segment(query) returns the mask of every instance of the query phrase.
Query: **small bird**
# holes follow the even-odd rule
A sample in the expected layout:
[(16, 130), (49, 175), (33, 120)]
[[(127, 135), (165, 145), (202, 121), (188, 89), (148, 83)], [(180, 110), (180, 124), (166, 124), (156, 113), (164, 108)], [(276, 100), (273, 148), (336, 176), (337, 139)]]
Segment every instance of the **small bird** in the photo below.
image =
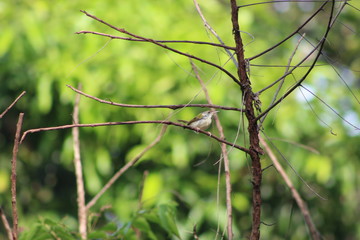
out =
[(208, 110), (208, 111), (203, 112), (196, 116), (196, 117), (189, 121), (181, 120), (177, 120), (180, 122), (186, 123), (187, 125), (201, 130), (205, 130), (210, 126), (212, 122), (212, 118), (214, 114), (218, 112), (219, 111), (212, 111)]

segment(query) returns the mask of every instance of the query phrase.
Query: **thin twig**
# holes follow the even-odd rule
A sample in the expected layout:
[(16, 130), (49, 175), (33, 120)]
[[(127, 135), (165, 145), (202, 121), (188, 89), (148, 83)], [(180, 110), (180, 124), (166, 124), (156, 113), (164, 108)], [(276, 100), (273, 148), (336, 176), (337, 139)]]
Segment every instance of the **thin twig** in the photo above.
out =
[(4, 112), (0, 114), (0, 119), (3, 118), (3, 117), (16, 103), (26, 92), (27, 91), (23, 91), (10, 105), (6, 108)]
[[(211, 46), (223, 48), (229, 50), (235, 50), (235, 48), (230, 46), (226, 46), (225, 44), (219, 44), (208, 42), (199, 41), (179, 40), (153, 40), (159, 43), (186, 43), (204, 45), (209, 45)], [(128, 37), (122, 37), (109, 34), (102, 33), (93, 31), (79, 31), (75, 33), (78, 34), (92, 34), (107, 37), (113, 39), (117, 39), (129, 41), (140, 42), (149, 42), (146, 40)]]
[[(197, 11), (203, 22), (205, 27), (213, 34), (222, 45), (226, 45), (225, 44), (220, 37), (216, 32), (210, 25), (207, 21), (201, 10), (201, 9), (197, 1), (195, 0), (193, 0), (195, 6)], [(235, 58), (234, 58), (230, 56), (233, 56), (233, 52), (232, 54), (229, 50), (225, 48), (226, 53), (232, 58), (231, 59), (237, 68), (238, 64)], [(235, 50), (235, 48), (232, 48), (232, 50)]]
[(291, 191), (293, 196), (303, 215), (305, 222), (309, 229), (312, 239), (316, 240), (320, 240), (322, 238), (321, 237), (314, 224), (312, 221), (309, 210), (306, 204), (303, 200), (300, 195), (295, 188), (290, 179), (287, 175), (286, 173), (277, 159), (277, 158), (273, 152), (264, 139), (260, 136), (259, 136), (261, 144), (262, 144), (266, 152), (267, 152), (275, 167), (280, 174)]
[(209, 104), (187, 104), (167, 105), (140, 105), (128, 104), (116, 103), (111, 101), (107, 101), (90, 95), (83, 92), (75, 88), (70, 85), (65, 85), (77, 93), (82, 95), (88, 98), (92, 99), (101, 103), (117, 106), (121, 107), (136, 108), (166, 108), (174, 110), (181, 108), (190, 107), (191, 107), (212, 108), (226, 110), (230, 110), (242, 112), (244, 110), (242, 109), (233, 107), (229, 107), (217, 105)]
[[(284, 76), (288, 76), (286, 74), (289, 72), (290, 66), (294, 56), (295, 56), (297, 50), (300, 45), (301, 41), (304, 39), (304, 35), (306, 34), (303, 34), (300, 39), (299, 39), (297, 44), (293, 52), (289, 58), (287, 66), (285, 70)], [(284, 82), (285, 82), (286, 77), (282, 77), (278, 87), (273, 97), (270, 105), (274, 103), (275, 102), (280, 91), (282, 87)], [(260, 119), (260, 123), (263, 123), (265, 119), (267, 116), (267, 114)]]
[(180, 127), (194, 131), (208, 136), (218, 141), (219, 142), (221, 142), (238, 149), (247, 153), (249, 153), (249, 149), (246, 148), (227, 141), (216, 136), (209, 132), (196, 128), (194, 128), (188, 125), (185, 125), (169, 121), (154, 120), (152, 121), (136, 121), (114, 122), (97, 123), (89, 124), (75, 124), (65, 125), (53, 127), (40, 128), (32, 129), (25, 131), (23, 134), (20, 142), (24, 142), (23, 141), (28, 134), (33, 133), (44, 131), (49, 131), (67, 129), (77, 127), (91, 127), (110, 126), (122, 125), (145, 124), (156, 124), (171, 125)]
[[(226, 144), (222, 143), (221, 146), (222, 157), (224, 160), (225, 181), (226, 183), (226, 197), (227, 219), (227, 225), (228, 239), (231, 240), (233, 239), (232, 220), (232, 203), (231, 198), (232, 188), (231, 184), (230, 165), (226, 147)], [(201, 85), (202, 89), (209, 104), (212, 104), (212, 101), (210, 97), (207, 89), (206, 86), (201, 78), (195, 65), (191, 60), (191, 65), (196, 77)], [(223, 128), (217, 114), (215, 114), (214, 117), (217, 128), (219, 132), (220, 136), (221, 139), (225, 139)]]
[[(292, 67), (292, 69), (286, 71), (281, 77), (274, 81), (273, 82), (254, 94), (259, 95), (273, 86), (284, 79), (286, 77), (291, 74), (299, 67), (319, 48), (322, 43), (320, 40), (317, 45), (313, 47), (313, 48), (306, 56), (301, 59), (299, 63)], [(309, 66), (309, 68), (316, 65), (316, 63), (311, 63), (313, 64)]]
[(325, 1), (309, 18), (294, 31), (282, 40), (276, 44), (272, 46), (266, 50), (252, 57), (248, 58), (249, 61), (253, 60), (274, 49), (280, 45), (285, 42), (289, 39), (296, 34), (306, 25), (321, 11), (322, 11), (325, 6), (329, 1)]
[(13, 239), (12, 234), (12, 230), (8, 221), (2, 208), (0, 206), (0, 213), (1, 219), (3, 223), (5, 230), (8, 236), (8, 239), (11, 240)]
[[(252, 6), (264, 4), (279, 3), (306, 3), (323, 2), (328, 2), (328, 0), (286, 0), (274, 0), (272, 1), (267, 1), (255, 3), (243, 5), (238, 6), (239, 10), (241, 8)], [(336, 2), (343, 2), (343, 0), (336, 0)]]
[(114, 175), (105, 185), (96, 195), (86, 206), (87, 210), (88, 210), (93, 206), (95, 205), (98, 200), (115, 182), (119, 177), (131, 167), (147, 152), (159, 142), (165, 133), (167, 128), (167, 126), (163, 126), (160, 133), (154, 141), (150, 144), (140, 153), (134, 158), (115, 173)]
[[(129, 32), (122, 28), (119, 28), (112, 25), (100, 19), (95, 16), (90, 14), (83, 10), (80, 11), (89, 17), (101, 23), (106, 25), (111, 28), (117, 31), (128, 35), (137, 39), (140, 39), (150, 43), (152, 43), (158, 46), (168, 50), (187, 57), (197, 60), (206, 64), (214, 67), (220, 70), (230, 77), (233, 81), (239, 85), (240, 83), (238, 79), (232, 74), (228, 71), (222, 67), (214, 63), (210, 62), (206, 60), (180, 51), (158, 42), (156, 40), (139, 36)], [(81, 32), (76, 33), (80, 34), (85, 32), (79, 31)]]
[(24, 114), (25, 113), (20, 113), (16, 127), (16, 131), (13, 150), (11, 165), (12, 165), (11, 170), (11, 192), (12, 206), (13, 226), (12, 234), (13, 240), (17, 240), (18, 238), (18, 223), (17, 202), (16, 185), (17, 177), (16, 173), (17, 159), (17, 155), (19, 148), (20, 142), (21, 130)]
[[(280, 65), (263, 64), (250, 64), (251, 67), (258, 67), (265, 68), (265, 67), (272, 68), (280, 68), (295, 67), (295, 65), (282, 65), (278, 64)], [(304, 65), (300, 66), (296, 65), (296, 67), (301, 68), (307, 68), (311, 66), (312, 65)], [(330, 64), (316, 64), (315, 67), (318, 67), (327, 66)]]
[(332, 2), (330, 14), (329, 16), (327, 28), (322, 38), (319, 42), (315, 49), (319, 46), (319, 49), (317, 54), (314, 59), (313, 63), (300, 80), (295, 84), (278, 100), (274, 103), (270, 105), (267, 109), (257, 116), (256, 121), (263, 117), (267, 113), (281, 102), (288, 96), (298, 87), (301, 85), (304, 80), (305, 80), (312, 70), (317, 62), (321, 54), (324, 45), (333, 23), (334, 4), (335, 6), (334, 0)]
[[(72, 130), (73, 141), (74, 157), (74, 163), (76, 179), (77, 189), (77, 197), (78, 211), (79, 227), (79, 231), (80, 235), (83, 240), (87, 239), (87, 215), (85, 203), (85, 197), (84, 182), (83, 178), (81, 158), (80, 151), (79, 128), (75, 126)], [(79, 124), (79, 109), (80, 95), (77, 94), (75, 100), (73, 115), (73, 120), (74, 124)]]
[(193, 228), (193, 236), (195, 240), (199, 240), (199, 238), (197, 234), (196, 227), (196, 223)]
[[(309, 89), (304, 86), (300, 85), (302, 86), (300, 87), (304, 89), (316, 98), (329, 109), (335, 114), (344, 122), (348, 124), (350, 126), (354, 127), (355, 130), (360, 130), (360, 127), (357, 126), (352, 123), (344, 118), (344, 117), (333, 108), (327, 103), (325, 101), (315, 94)], [(335, 134), (332, 132), (332, 128), (330, 127), (332, 134)], [(325, 125), (327, 125), (326, 123)]]

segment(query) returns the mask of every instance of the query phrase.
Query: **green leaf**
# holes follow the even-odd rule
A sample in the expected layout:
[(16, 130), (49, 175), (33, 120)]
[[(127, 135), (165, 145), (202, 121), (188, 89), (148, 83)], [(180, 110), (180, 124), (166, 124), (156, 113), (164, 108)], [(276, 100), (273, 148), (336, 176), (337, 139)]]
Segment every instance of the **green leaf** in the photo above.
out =
[(163, 204), (158, 207), (158, 214), (160, 221), (161, 226), (165, 229), (168, 233), (176, 235), (178, 237), (180, 237), (177, 226), (176, 227), (175, 211), (173, 207), (169, 205), (168, 205)]

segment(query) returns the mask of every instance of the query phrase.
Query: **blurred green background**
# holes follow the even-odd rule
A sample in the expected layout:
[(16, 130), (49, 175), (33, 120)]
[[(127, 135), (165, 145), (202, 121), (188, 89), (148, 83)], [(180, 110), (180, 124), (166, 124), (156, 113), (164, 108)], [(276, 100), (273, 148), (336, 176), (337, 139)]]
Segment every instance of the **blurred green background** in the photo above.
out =
[[(207, 31), (190, 0), (114, 1), (4, 1), (0, 2), (0, 111), (4, 110), (22, 91), (28, 92), (0, 122), (0, 203), (9, 219), (11, 215), (10, 180), (10, 162), (18, 112), (25, 112), (23, 129), (71, 124), (75, 93), (66, 84), (76, 87), (81, 84), (84, 92), (102, 99), (131, 104), (167, 104), (206, 103), (200, 86), (193, 74), (188, 59), (150, 44), (109, 39), (93, 35), (75, 35), (75, 31), (90, 30), (121, 35), (79, 12), (84, 10), (114, 25), (141, 36), (161, 40), (192, 40), (216, 42), (215, 38)], [(342, 120), (314, 96), (303, 89), (295, 92), (269, 114), (263, 126), (266, 134), (296, 170), (325, 200), (316, 197), (294, 173), (287, 162), (277, 154), (300, 193), (307, 202), (315, 224), (325, 239), (359, 239), (360, 158), (359, 131)], [(145, 155), (138, 164), (123, 175), (92, 209), (94, 213), (100, 213), (99, 221), (89, 228), (92, 232), (108, 222), (116, 222), (118, 227), (130, 224), (138, 214), (139, 197), (144, 171), (148, 171), (143, 194), (143, 209), (152, 209), (163, 205), (172, 206), (181, 238), (192, 239), (192, 230), (196, 223), (199, 239), (219, 239), (226, 228), (224, 173), (218, 179), (220, 151), (218, 143), (203, 136), (180, 128), (169, 127), (161, 143)], [(74, 174), (71, 130), (31, 133), (21, 146), (18, 159), (18, 206), (21, 231), (27, 232), (40, 219), (49, 219), (63, 224), (73, 231), (77, 231), (76, 185)], [(359, 98), (360, 74), (359, 1), (351, 1), (345, 8), (330, 32), (324, 51), (329, 61), (321, 56), (319, 64), (325, 64), (315, 68), (304, 84), (352, 124), (359, 127), (359, 102), (352, 94)], [(80, 129), (82, 155), (87, 202), (93, 197), (116, 171), (153, 141), (162, 127), (155, 125), (133, 125)], [(285, 3), (259, 5), (240, 9), (239, 18), (242, 30), (251, 34), (242, 33), (246, 57), (251, 57), (273, 45), (296, 29), (321, 3)], [(273, 167), (265, 171), (262, 188), (263, 204), (262, 221), (273, 226), (261, 226), (262, 239), (309, 239), (301, 214), (284, 182)], [(80, 123), (97, 123), (111, 121), (179, 119), (189, 119), (205, 109), (190, 108), (179, 110), (121, 108), (102, 104), (82, 97), (80, 104)], [(235, 239), (247, 238), (251, 228), (251, 177), (249, 171), (250, 162), (242, 152), (231, 150), (230, 155), (233, 190), (234, 224)], [(241, 94), (237, 85), (223, 73), (206, 65), (196, 62), (214, 103), (221, 105), (241, 107)], [(198, 1), (210, 24), (227, 44), (233, 46), (229, 3), (222, 0)], [(167, 45), (216, 63), (236, 74), (235, 68), (224, 51), (210, 46), (168, 43)], [(301, 33), (306, 33), (306, 40), (302, 41), (292, 63), (294, 65), (311, 50), (310, 41), (313, 45), (324, 33), (329, 10), (327, 6)], [(241, 123), (242, 117), (238, 112), (222, 111), (218, 115), (224, 126), (227, 140), (242, 145), (247, 137)], [(286, 65), (299, 39), (298, 35), (275, 50), (250, 63), (259, 65)], [(258, 91), (282, 75), (285, 67), (252, 66), (250, 74), (254, 91)], [(305, 73), (306, 68), (300, 68), (286, 79), (282, 93)], [(268, 106), (277, 87), (260, 94), (263, 110)], [(168, 239), (167, 232), (152, 226), (157, 239)], [(262, 161), (263, 167), (270, 165), (271, 161), (265, 155)], [(1, 224), (0, 240), (7, 236)], [(218, 134), (214, 126), (210, 130)]]

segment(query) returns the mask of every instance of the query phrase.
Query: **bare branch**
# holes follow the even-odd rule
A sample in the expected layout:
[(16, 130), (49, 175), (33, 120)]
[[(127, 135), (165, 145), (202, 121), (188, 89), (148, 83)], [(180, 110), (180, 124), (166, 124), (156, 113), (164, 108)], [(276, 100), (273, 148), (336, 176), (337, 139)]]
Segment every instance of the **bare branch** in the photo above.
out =
[[(241, 8), (252, 6), (265, 4), (278, 3), (287, 3), (285, 2), (292, 3), (305, 3), (322, 2), (328, 2), (328, 0), (275, 0), (271, 1), (267, 1), (256, 3), (249, 4), (243, 5), (238, 6), (239, 10)], [(343, 2), (343, 0), (337, 0), (334, 2)]]
[(140, 153), (134, 158), (124, 166), (115, 173), (114, 175), (105, 185), (96, 195), (86, 206), (87, 210), (88, 210), (93, 206), (94, 206), (99, 198), (112, 186), (119, 177), (131, 167), (147, 152), (159, 142), (162, 138), (166, 131), (167, 127), (168, 126), (163, 126), (160, 133), (154, 141), (150, 144)]
[(324, 35), (318, 44), (319, 48), (318, 52), (311, 66), (310, 67), (300, 80), (295, 84), (278, 100), (272, 104), (264, 111), (259, 115), (257, 116), (256, 120), (258, 120), (266, 114), (272, 109), (285, 99), (288, 96), (298, 87), (300, 86), (310, 73), (314, 67), (320, 56), (329, 32), (333, 23), (334, 4), (334, 0), (332, 2), (331, 9), (328, 22), (327, 28), (324, 34)]
[(226, 110), (231, 110), (241, 112), (245, 110), (239, 108), (222, 106), (218, 105), (208, 104), (187, 104), (167, 105), (140, 105), (128, 104), (116, 103), (111, 101), (107, 101), (90, 95), (83, 92), (69, 85), (65, 85), (77, 93), (82, 95), (88, 98), (92, 99), (101, 103), (117, 106), (121, 107), (136, 108), (166, 108), (174, 110), (181, 108), (192, 107), (208, 108), (212, 108)]
[(144, 124), (158, 124), (171, 125), (180, 127), (188, 129), (208, 136), (218, 141), (219, 142), (221, 142), (238, 149), (247, 153), (249, 152), (249, 149), (240, 146), (227, 141), (218, 137), (214, 135), (209, 132), (205, 131), (195, 128), (190, 127), (189, 125), (185, 125), (169, 121), (154, 120), (152, 121), (136, 121), (114, 122), (99, 123), (87, 124), (77, 124), (65, 125), (53, 127), (40, 128), (27, 130), (23, 134), (20, 142), (23, 142), (25, 138), (28, 134), (33, 133), (44, 131), (49, 131), (67, 129), (77, 127), (91, 127), (110, 126), (123, 125)]
[(17, 177), (16, 173), (17, 159), (17, 155), (19, 148), (20, 142), (21, 130), (24, 114), (25, 113), (20, 113), (19, 115), (18, 122), (16, 126), (16, 132), (14, 142), (13, 152), (11, 164), (12, 164), (11, 171), (11, 192), (12, 206), (13, 224), (12, 237), (13, 240), (17, 240), (18, 238), (18, 223), (17, 202), (16, 185)]
[[(295, 48), (288, 61), (288, 67), (286, 67), (284, 76), (287, 76), (287, 74), (289, 71), (290, 66), (294, 56), (300, 44), (303, 39), (305, 34), (303, 34), (300, 39), (299, 39), (297, 44)], [(270, 105), (274, 103), (275, 102), (280, 91), (282, 87), (284, 82), (285, 82), (285, 77), (283, 77), (282, 76), (281, 81), (273, 97)], [(267, 114), (260, 119), (261, 124), (262, 124), (267, 116)]]
[[(179, 40), (153, 40), (159, 43), (186, 43), (204, 45), (209, 45), (211, 46), (223, 48), (227, 50), (235, 50), (235, 48), (230, 46), (226, 46), (225, 44), (219, 44), (208, 42), (199, 41)], [(113, 39), (117, 39), (129, 41), (140, 42), (149, 42), (149, 41), (141, 39), (134, 38), (128, 37), (122, 37), (109, 34), (102, 33), (93, 31), (79, 31), (75, 33), (78, 34), (92, 34), (107, 37)]]
[[(292, 68), (291, 70), (287, 70), (281, 77), (274, 81), (270, 84), (265, 87), (257, 92), (255, 93), (258, 95), (262, 93), (272, 87), (276, 84), (281, 81), (286, 77), (291, 74), (299, 67), (319, 48), (322, 43), (321, 41), (315, 46), (314, 46), (312, 50), (303, 58), (302, 58), (300, 62), (293, 67)], [(311, 63), (313, 64), (308, 67), (315, 67), (315, 64), (317, 63)]]
[[(81, 158), (80, 151), (79, 128), (75, 127), (72, 130), (73, 141), (74, 157), (74, 163), (76, 179), (77, 187), (77, 198), (78, 210), (79, 228), (79, 232), (83, 240), (87, 239), (87, 215), (85, 203), (85, 197), (84, 182), (83, 178)], [(73, 118), (74, 124), (79, 124), (79, 109), (80, 95), (76, 95), (73, 114)]]
[(248, 58), (249, 61), (253, 60), (257, 58), (274, 49), (280, 45), (285, 42), (300, 31), (303, 27), (313, 19), (319, 12), (323, 10), (324, 6), (330, 1), (325, 1), (318, 9), (318, 10), (313, 13), (308, 19), (293, 32), (290, 34), (285, 38), (278, 43), (274, 45), (266, 50), (250, 58)]
[(320, 240), (322, 238), (321, 237), (314, 224), (312, 221), (309, 211), (306, 204), (303, 200), (300, 195), (295, 188), (290, 179), (287, 175), (286, 173), (277, 159), (277, 158), (273, 152), (264, 139), (260, 136), (259, 136), (261, 144), (262, 144), (266, 152), (267, 152), (275, 167), (280, 174), (291, 191), (293, 196), (303, 215), (306, 223), (309, 229), (312, 239), (316, 240)]
[(14, 101), (14, 102), (10, 104), (10, 106), (6, 108), (4, 112), (0, 114), (0, 119), (3, 118), (3, 117), (16, 103), (26, 92), (27, 91), (23, 91)]
[[(201, 10), (201, 9), (197, 1), (195, 0), (193, 0), (195, 6), (197, 11), (201, 18), (203, 22), (205, 27), (213, 34), (222, 45), (226, 45), (225, 44), (220, 37), (216, 32), (210, 25), (207, 21)], [(238, 64), (235, 59), (235, 58), (231, 57), (233, 56), (233, 53), (230, 52), (229, 49), (225, 49), (226, 53), (230, 56), (232, 60), (236, 67)], [(232, 50), (235, 50), (235, 48), (232, 48)]]
[[(97, 21), (104, 24), (113, 29), (117, 31), (128, 35), (137, 39), (140, 39), (154, 44), (168, 50), (179, 54), (199, 61), (214, 67), (220, 70), (230, 77), (233, 81), (239, 85), (240, 83), (238, 79), (228, 71), (222, 67), (214, 63), (208, 61), (204, 59), (185, 53), (158, 42), (156, 40), (139, 36), (131, 33), (122, 28), (118, 28), (100, 19), (95, 16), (90, 14), (83, 10), (80, 11), (89, 17), (92, 18)], [(83, 32), (78, 32), (78, 34), (79, 34)]]
[(12, 235), (12, 231), (9, 223), (2, 208), (0, 206), (0, 216), (4, 226), (6, 232), (8, 236), (8, 239), (11, 240), (13, 239)]
[[(230, 167), (230, 163), (226, 147), (226, 144), (222, 143), (221, 146), (222, 157), (224, 160), (225, 175), (226, 187), (226, 197), (227, 219), (227, 224), (228, 240), (232, 240), (233, 239), (232, 220), (232, 204), (231, 197), (232, 189), (231, 182)], [(200, 76), (196, 67), (192, 61), (191, 62), (192, 68), (194, 72), (196, 77), (201, 85), (202, 89), (209, 104), (212, 104), (212, 101), (210, 97), (207, 89), (206, 86)], [(220, 136), (221, 139), (225, 139), (223, 128), (219, 119), (216, 113), (215, 113), (214, 117), (217, 128), (219, 132)], [(195, 232), (195, 226), (194, 228), (194, 234)]]

